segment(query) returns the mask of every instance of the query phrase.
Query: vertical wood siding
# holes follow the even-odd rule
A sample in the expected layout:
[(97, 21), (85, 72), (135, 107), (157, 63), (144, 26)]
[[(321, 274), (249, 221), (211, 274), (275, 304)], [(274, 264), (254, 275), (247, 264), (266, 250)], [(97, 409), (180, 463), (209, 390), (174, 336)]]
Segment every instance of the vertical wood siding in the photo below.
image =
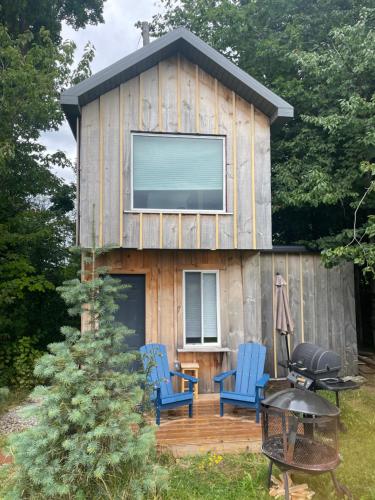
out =
[(256, 241), (256, 247), (262, 249), (266, 249), (270, 243), (271, 239), (270, 235), (272, 231), (271, 224), (271, 167), (270, 144), (270, 129), (267, 117), (255, 108), (254, 117), (255, 126), (254, 135), (254, 176), (256, 221), (255, 219)]
[(100, 164), (99, 160), (100, 156), (99, 139), (99, 99), (90, 103), (83, 108), (81, 117), (80, 172), (80, 243), (82, 247), (91, 247), (93, 244), (93, 236), (97, 246), (99, 242), (100, 186)]
[[(146, 277), (146, 342), (160, 342), (166, 344), (171, 365), (176, 358), (182, 361), (197, 361), (200, 365), (200, 392), (213, 392), (215, 388), (211, 378), (221, 370), (236, 367), (236, 351), (240, 343), (253, 341), (264, 343), (267, 347), (266, 370), (274, 377), (285, 377), (285, 370), (276, 364), (286, 357), (284, 340), (274, 330), (274, 276), (276, 272), (282, 273), (286, 281), (296, 331), (291, 338), (291, 349), (302, 341), (301, 332), (305, 329), (306, 339), (336, 350), (343, 358), (343, 374), (356, 374), (357, 354), (353, 267), (349, 264), (328, 270), (321, 266), (319, 254), (276, 254), (247, 251), (203, 251), (145, 250), (141, 252), (134, 250), (116, 250), (105, 256), (106, 264), (113, 273), (144, 273)], [(183, 301), (182, 278), (183, 270), (219, 270), (220, 289), (220, 315), (222, 346), (231, 349), (231, 353), (206, 353), (178, 352), (183, 346)]]
[[(122, 171), (123, 181), (123, 200), (124, 209), (127, 210), (131, 205), (131, 139), (129, 131), (138, 128), (139, 118), (139, 104), (140, 78), (136, 77), (121, 85), (123, 92), (124, 100), (123, 104), (124, 108), (122, 114), (124, 121), (124, 125), (122, 130), (124, 147)], [(139, 218), (138, 214), (133, 214), (128, 212), (123, 214), (123, 247), (137, 248), (139, 243)]]
[(103, 241), (107, 245), (118, 245), (119, 239), (120, 217), (119, 219), (120, 192), (119, 188), (120, 184), (120, 132), (119, 121), (120, 97), (119, 92), (120, 88), (116, 88), (102, 96), (100, 105), (101, 111), (103, 142), (103, 166), (102, 187), (104, 196), (102, 207), (103, 211), (102, 218), (102, 223)]
[[(270, 135), (268, 118), (204, 71), (180, 55), (176, 55), (163, 61), (82, 108), (80, 160), (81, 188), (80, 213), (80, 239), (82, 246), (90, 246), (94, 224), (97, 243), (104, 245), (117, 245), (127, 248), (139, 248), (140, 240), (143, 248), (160, 248), (161, 240), (164, 249), (190, 249), (194, 248), (211, 249), (271, 249)], [(155, 214), (144, 213), (142, 217), (142, 235), (139, 228), (140, 221), (139, 212), (131, 214), (131, 132), (136, 131), (214, 134), (226, 135), (226, 194), (227, 214), (212, 215), (202, 214), (198, 217), (185, 214), (181, 216), (181, 237), (178, 239), (179, 223), (178, 213), (160, 216), (156, 209)]]

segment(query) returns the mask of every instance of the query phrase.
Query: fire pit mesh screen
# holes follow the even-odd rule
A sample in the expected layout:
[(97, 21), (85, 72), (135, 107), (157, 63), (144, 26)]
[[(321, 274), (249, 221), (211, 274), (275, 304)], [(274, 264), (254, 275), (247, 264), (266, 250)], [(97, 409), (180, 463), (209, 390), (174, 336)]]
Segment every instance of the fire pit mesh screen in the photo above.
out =
[(337, 418), (333, 417), (307, 416), (289, 411), (272, 408), (263, 408), (263, 423), (262, 428), (263, 432), (262, 447), (263, 453), (276, 462), (298, 469), (314, 471), (325, 471), (332, 470), (337, 467), (339, 461), (337, 441)]

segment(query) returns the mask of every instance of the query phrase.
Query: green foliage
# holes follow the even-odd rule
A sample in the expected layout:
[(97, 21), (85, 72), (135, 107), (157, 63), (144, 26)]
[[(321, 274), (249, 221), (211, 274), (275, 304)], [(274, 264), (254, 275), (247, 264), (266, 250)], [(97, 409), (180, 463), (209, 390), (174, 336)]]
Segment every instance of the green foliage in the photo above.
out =
[(13, 386), (25, 389), (33, 387), (36, 382), (34, 375), (34, 368), (37, 359), (41, 356), (42, 352), (35, 347), (38, 343), (38, 338), (35, 336), (29, 337), (25, 336), (17, 339), (13, 342), (8, 342), (0, 352), (0, 374), (1, 372), (0, 384), (8, 381)]
[(12, 486), (4, 498), (91, 498), (98, 489), (114, 487), (114, 482), (122, 485), (121, 498), (136, 499), (155, 494), (158, 486), (165, 478), (163, 470), (154, 464), (155, 442), (154, 431), (143, 414), (145, 375), (131, 368), (139, 355), (126, 349), (124, 342), (131, 333), (127, 328), (114, 320), (117, 307), (116, 302), (124, 287), (96, 266), (96, 253), (92, 251), (86, 263), (87, 271), (82, 278), (68, 281), (59, 290), (69, 308), (69, 313), (74, 316), (84, 315), (87, 328), (82, 332), (76, 328), (67, 326), (61, 329), (66, 341), (50, 344), (49, 353), (41, 357), (37, 363), (34, 374), (46, 384), (33, 392), (44, 400), (36, 410), (37, 426), (16, 436), (13, 442), (17, 469)]
[(374, 0), (232, 0), (164, 0), (165, 12), (154, 17), (153, 32), (158, 35), (173, 27), (184, 25), (229, 57), (241, 67), (295, 106), (295, 118), (272, 133), (272, 156), (273, 218), (274, 244), (304, 243), (313, 248), (327, 249), (326, 259), (333, 263), (345, 259), (361, 263), (367, 271), (374, 271), (372, 222), (369, 216), (375, 212), (375, 193), (369, 193), (357, 212), (357, 231), (363, 234), (362, 246), (352, 242), (354, 212), (373, 181), (373, 174), (360, 168), (362, 164), (373, 164), (375, 156), (375, 81), (373, 76), (375, 69), (375, 37), (373, 28), (375, 20)]
[(37, 342), (37, 338), (33, 337), (22, 337), (16, 341), (14, 347), (13, 370), (12, 370), (14, 379), (12, 381), (12, 385), (25, 389), (33, 387), (36, 382), (34, 375), (34, 370), (36, 361), (43, 353), (34, 347)]
[(1, 0), (0, 5), (0, 23), (7, 27), (8, 30), (16, 35), (21, 34), (29, 30), (36, 34), (43, 27), (49, 30), (52, 38), (55, 42), (59, 40), (63, 21), (70, 25), (75, 29), (83, 28), (88, 24), (97, 24), (103, 22), (103, 5), (105, 0), (5, 0)]
[(6, 387), (0, 387), (0, 403), (2, 403), (6, 401), (8, 399), (9, 395), (9, 389)]
[(12, 363), (12, 347), (9, 342), (6, 346), (4, 345), (0, 350), (0, 386), (4, 385), (10, 380), (11, 376), (11, 369), (10, 367)]
[(375, 9), (363, 9), (356, 24), (332, 30), (330, 45), (317, 53), (306, 52), (296, 55), (301, 68), (322, 96), (330, 91), (326, 89), (327, 81), (339, 96), (335, 108), (332, 104), (328, 109), (322, 109), (320, 115), (308, 115), (301, 117), (305, 122), (324, 130), (337, 145), (335, 152), (337, 165), (332, 193), (335, 202), (346, 199), (354, 213), (352, 229), (344, 228), (335, 238), (333, 245), (327, 237), (320, 240), (320, 246), (324, 248), (324, 261), (330, 266), (347, 259), (362, 267), (364, 273), (375, 275), (375, 247), (374, 242), (375, 226), (373, 213), (375, 209), (375, 132), (375, 85), (373, 79), (375, 68), (375, 35), (372, 28), (375, 20)]
[[(0, 117), (0, 230), (0, 350), (1, 382), (7, 384), (25, 384), (35, 353), (32, 349), (43, 350), (48, 343), (60, 337), (59, 327), (68, 321), (66, 308), (56, 289), (64, 280), (74, 276), (79, 263), (67, 251), (74, 238), (74, 225), (73, 218), (75, 187), (66, 184), (54, 174), (55, 167), (71, 167), (71, 163), (63, 152), (49, 154), (39, 140), (41, 132), (59, 128), (63, 120), (59, 99), (61, 89), (90, 75), (89, 65), (93, 56), (93, 47), (87, 46), (80, 64), (73, 70), (74, 43), (60, 41), (61, 22), (66, 22), (77, 28), (86, 24), (102, 21), (103, 0), (65, 1), (58, 2), (42, 0), (33, 2), (21, 0), (11, 1), (0, 1)], [(38, 338), (37, 344), (32, 340), (27, 363), (24, 354), (18, 354), (25, 337)]]

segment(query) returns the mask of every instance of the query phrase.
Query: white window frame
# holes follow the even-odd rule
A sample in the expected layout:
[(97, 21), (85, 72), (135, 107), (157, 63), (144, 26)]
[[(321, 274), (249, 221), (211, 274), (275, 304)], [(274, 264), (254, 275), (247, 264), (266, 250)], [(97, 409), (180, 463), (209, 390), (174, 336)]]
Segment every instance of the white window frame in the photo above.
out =
[[(183, 306), (183, 343), (184, 349), (192, 348), (193, 347), (198, 349), (199, 347), (206, 348), (210, 346), (213, 347), (221, 347), (221, 332), (220, 309), (220, 297), (219, 274), (219, 270), (207, 270), (187, 269), (183, 271), (183, 278), (182, 282), (183, 288), (182, 294)], [(186, 273), (200, 273), (201, 275), (206, 274), (215, 274), (216, 278), (216, 294), (217, 328), (217, 342), (210, 342), (206, 343), (204, 342), (203, 319), (203, 295), (202, 276), (201, 279), (201, 337), (202, 343), (186, 343), (186, 312), (185, 297), (186, 291), (185, 284), (186, 286), (186, 281), (185, 277)]]
[[(131, 211), (146, 213), (191, 213), (195, 214), (199, 213), (206, 214), (217, 214), (226, 213), (226, 136), (220, 135), (189, 134), (160, 133), (136, 132), (131, 132)], [(210, 210), (186, 209), (186, 210), (170, 209), (134, 208), (134, 201), (133, 170), (134, 166), (133, 164), (134, 150), (134, 136), (152, 136), (175, 137), (193, 139), (201, 138), (204, 139), (213, 139), (222, 141), (223, 155), (222, 159), (223, 161), (223, 210)]]

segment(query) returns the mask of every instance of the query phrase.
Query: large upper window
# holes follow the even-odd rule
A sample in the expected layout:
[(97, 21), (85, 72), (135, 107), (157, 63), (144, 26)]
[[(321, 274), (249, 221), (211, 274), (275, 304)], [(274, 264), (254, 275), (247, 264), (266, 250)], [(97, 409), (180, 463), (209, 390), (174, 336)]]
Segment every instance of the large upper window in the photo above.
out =
[(132, 153), (133, 209), (148, 210), (183, 211), (225, 211), (224, 200), (224, 137), (218, 136), (204, 136), (132, 133)]
[(184, 271), (184, 322), (185, 344), (219, 344), (220, 340), (219, 315), (218, 272), (214, 271), (206, 271), (202, 272), (192, 271)]

